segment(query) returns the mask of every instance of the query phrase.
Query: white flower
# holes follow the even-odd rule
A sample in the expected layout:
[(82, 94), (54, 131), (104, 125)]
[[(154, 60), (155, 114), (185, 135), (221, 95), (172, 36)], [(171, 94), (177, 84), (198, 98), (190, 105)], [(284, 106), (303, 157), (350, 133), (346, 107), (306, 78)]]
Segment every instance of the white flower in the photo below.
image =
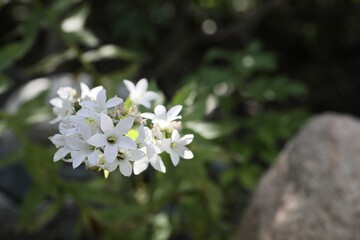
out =
[(138, 129), (139, 135), (137, 139), (136, 138), (136, 142), (140, 147), (141, 148), (145, 146), (150, 145), (154, 150), (157, 154), (159, 154), (164, 151), (164, 149), (161, 144), (156, 135), (154, 135), (153, 129), (151, 129), (142, 125), (140, 125)]
[(106, 163), (104, 169), (108, 170), (110, 172), (114, 171), (118, 166), (120, 171), (124, 176), (130, 176), (132, 173), (133, 169), (131, 164), (130, 161), (135, 161), (136, 164), (136, 162), (144, 157), (144, 153), (142, 151), (135, 149), (137, 150), (128, 150), (126, 151), (120, 150), (118, 157), (111, 163)]
[(60, 122), (59, 127), (59, 132), (64, 135), (68, 136), (73, 134), (77, 132), (78, 131), (76, 127), (75, 127), (79, 122), (86, 121), (83, 117), (78, 116), (74, 115), (70, 115), (67, 119), (64, 119)]
[[(136, 85), (125, 79), (124, 83), (130, 92), (129, 97), (132, 107), (128, 108), (123, 105), (123, 99), (116, 97), (107, 100), (105, 89), (101, 86), (91, 89), (85, 84), (81, 82), (81, 96), (77, 95), (75, 89), (69, 87), (61, 88), (57, 91), (59, 97), (49, 100), (57, 117), (51, 122), (59, 122), (59, 133), (49, 138), (58, 150), (54, 155), (54, 161), (71, 162), (74, 169), (83, 163), (88, 167), (93, 167), (104, 170), (105, 176), (118, 168), (123, 176), (139, 175), (151, 165), (155, 170), (165, 173), (166, 168), (160, 154), (165, 151), (169, 154), (173, 165), (177, 166), (181, 158), (188, 159), (193, 158), (193, 154), (186, 146), (193, 141), (194, 136), (190, 134), (181, 137), (179, 133), (181, 126), (181, 105), (174, 106), (168, 110), (162, 105), (156, 106), (153, 113), (140, 113), (137, 105), (142, 105), (148, 108), (151, 106), (151, 101), (157, 99), (157, 93), (148, 90), (148, 83), (146, 79), (141, 79)], [(145, 122), (144, 118), (150, 120)]]
[(85, 100), (80, 103), (80, 105), (86, 109), (96, 113), (103, 113), (107, 114), (108, 107), (109, 108), (114, 107), (122, 103), (124, 101), (120, 98), (115, 96), (107, 101), (106, 100), (106, 91), (105, 89), (101, 89), (98, 93), (96, 97), (96, 100), (93, 101)]
[(159, 105), (155, 107), (154, 112), (155, 113), (142, 113), (141, 116), (148, 119), (151, 119), (153, 124), (157, 124), (162, 130), (166, 129), (170, 126), (172, 121), (179, 119), (183, 118), (182, 117), (178, 115), (182, 109), (182, 105), (177, 105), (173, 107), (168, 111), (166, 109), (163, 105)]
[(81, 93), (81, 99), (82, 99), (96, 100), (98, 94), (103, 88), (104, 87), (100, 86), (94, 88), (90, 90), (88, 86), (84, 83), (82, 82), (80, 83)]
[(159, 171), (164, 173), (166, 172), (166, 168), (161, 158), (158, 154), (159, 154), (163, 151), (163, 147), (161, 146), (160, 142), (156, 140), (151, 130), (147, 127), (145, 127), (141, 125), (139, 128), (139, 136), (137, 140), (138, 144), (144, 147), (141, 147), (141, 152), (142, 150), (145, 154), (144, 156), (141, 160), (134, 162), (134, 171), (135, 175), (137, 175), (144, 171), (148, 168), (149, 163), (150, 163), (152, 167)]
[(193, 153), (185, 146), (189, 144), (193, 141), (194, 135), (192, 134), (188, 134), (180, 138), (179, 132), (175, 129), (174, 129), (171, 136), (171, 139), (165, 139), (168, 141), (164, 141), (167, 143), (165, 149), (165, 151), (169, 153), (170, 155), (171, 160), (174, 166), (177, 166), (179, 162), (180, 157), (184, 158), (185, 159), (189, 159), (193, 158)]
[(166, 168), (160, 156), (155, 152), (155, 148), (151, 147), (151, 145), (147, 145), (144, 147), (140, 149), (146, 154), (139, 160), (134, 162), (134, 174), (137, 175), (144, 171), (148, 168), (149, 164), (150, 163), (153, 168), (159, 171), (164, 173), (166, 172)]
[(54, 155), (53, 161), (56, 162), (60, 160), (66, 158), (64, 157), (70, 153), (72, 149), (68, 146), (65, 140), (65, 136), (60, 134), (57, 134), (49, 138), (52, 142), (58, 149), (56, 153)]
[(72, 164), (73, 168), (75, 168), (79, 166), (86, 159), (88, 160), (91, 165), (97, 165), (99, 157), (99, 154), (95, 147), (91, 146), (89, 143), (85, 142), (93, 135), (91, 129), (85, 120), (84, 122), (79, 122), (77, 125), (78, 134), (74, 134), (66, 137), (65, 141), (70, 148), (72, 149), (71, 154), (72, 160)]
[(75, 110), (73, 106), (75, 101), (74, 98), (76, 94), (76, 90), (70, 87), (61, 87), (56, 93), (60, 96), (59, 97), (51, 99), (49, 104), (53, 105), (53, 111), (56, 116), (58, 116), (53, 120), (49, 122), (51, 123), (55, 123), (60, 121), (66, 118), (71, 115), (75, 112)]
[(76, 96), (76, 90), (74, 88), (68, 87), (61, 87), (57, 92), (57, 93), (61, 99), (65, 100), (65, 99), (67, 100), (74, 101), (74, 97)]
[(100, 127), (103, 133), (98, 133), (94, 135), (87, 140), (88, 143), (96, 147), (104, 147), (104, 152), (105, 158), (108, 163), (112, 163), (116, 158), (120, 149), (136, 149), (136, 144), (131, 138), (124, 136), (131, 128), (133, 124), (134, 120), (133, 118), (126, 118), (119, 121), (115, 128), (111, 118), (105, 114), (102, 114), (100, 118), (101, 122)]
[(151, 91), (147, 91), (148, 87), (148, 83), (146, 79), (142, 78), (135, 86), (132, 82), (127, 80), (123, 80), (124, 83), (129, 92), (129, 97), (133, 103), (137, 104), (138, 105), (142, 105), (146, 107), (146, 108), (150, 108), (151, 106), (151, 101), (156, 100), (158, 96), (156, 92)]

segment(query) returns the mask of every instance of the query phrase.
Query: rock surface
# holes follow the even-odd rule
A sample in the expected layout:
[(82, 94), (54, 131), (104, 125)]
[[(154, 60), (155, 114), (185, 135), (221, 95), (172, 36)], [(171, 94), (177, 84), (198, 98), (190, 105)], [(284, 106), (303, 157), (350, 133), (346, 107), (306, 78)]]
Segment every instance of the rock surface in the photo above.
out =
[(294, 139), (289, 142), (276, 163), (261, 180), (250, 205), (242, 220), (236, 239), (248, 240), (360, 240), (360, 121), (350, 116), (334, 114), (324, 114), (310, 120)]

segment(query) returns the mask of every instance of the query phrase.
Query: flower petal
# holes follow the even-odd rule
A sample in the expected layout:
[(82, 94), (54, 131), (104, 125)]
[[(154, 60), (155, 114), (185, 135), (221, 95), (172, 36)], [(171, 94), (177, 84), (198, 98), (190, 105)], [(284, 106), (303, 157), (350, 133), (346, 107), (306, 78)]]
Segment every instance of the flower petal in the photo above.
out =
[(99, 156), (97, 150), (94, 150), (93, 152), (88, 155), (88, 159), (89, 163), (93, 165), (97, 165), (99, 161)]
[[(158, 147), (157, 148), (161, 150), (159, 151), (165, 151), (170, 154), (171, 150), (172, 152), (171, 145), (171, 139), (164, 139), (162, 140), (157, 142), (156, 146), (154, 147)], [(156, 148), (155, 149), (156, 151)]]
[(186, 145), (190, 144), (193, 140), (194, 139), (194, 135), (192, 134), (189, 134), (185, 135), (180, 139), (183, 144)]
[(107, 90), (103, 89), (102, 90), (101, 89), (97, 95), (97, 99), (96, 97), (97, 103), (100, 106), (105, 106), (106, 100), (106, 91)]
[(177, 105), (173, 107), (167, 112), (167, 119), (173, 119), (171, 120), (179, 119), (182, 117), (177, 115), (181, 112), (182, 108), (182, 106), (181, 105)]
[(69, 153), (70, 153), (70, 149), (67, 147), (62, 147), (61, 149), (60, 147), (54, 155), (54, 159), (53, 157), (54, 162), (58, 161), (62, 159)]
[(114, 107), (122, 103), (123, 101), (124, 100), (120, 98), (116, 96), (110, 99), (106, 102), (106, 107), (109, 108)]
[(143, 94), (142, 93), (146, 92), (146, 91), (148, 87), (148, 83), (147, 79), (144, 78), (140, 80), (139, 81), (136, 85), (136, 89), (139, 93)]
[(113, 145), (109, 144), (105, 146), (104, 151), (105, 158), (108, 163), (112, 163), (116, 158), (118, 154), (118, 147), (115, 145)]
[(94, 135), (87, 140), (86, 142), (92, 145), (93, 146), (97, 147), (101, 147), (107, 144), (106, 136), (103, 134), (96, 134)]
[(58, 116), (59, 117), (57, 117), (49, 122), (50, 124), (54, 124), (62, 120), (62, 118)]
[(123, 137), (118, 137), (118, 142), (117, 146), (122, 149), (136, 149), (136, 144), (132, 139), (128, 137), (122, 136)]
[(123, 135), (127, 133), (131, 128), (132, 127), (134, 122), (134, 118), (133, 117), (129, 117), (121, 120), (117, 123), (116, 128), (115, 130), (118, 135)]
[(56, 134), (53, 136), (49, 137), (49, 139), (57, 148), (62, 147), (65, 145), (64, 136), (60, 134)]
[(112, 120), (108, 115), (104, 114), (102, 114), (100, 118), (101, 120), (101, 130), (104, 132), (113, 131), (114, 129), (114, 125)]
[(87, 149), (87, 145), (86, 142), (79, 138), (78, 135), (73, 135), (69, 136), (66, 136), (65, 139), (66, 144), (72, 149), (75, 150), (82, 150)]
[(78, 156), (74, 157), (73, 158), (72, 165), (73, 169), (77, 168), (82, 163), (86, 156), (86, 154), (85, 154), (81, 152), (80, 152)]
[(152, 91), (148, 91), (144, 94), (143, 98), (147, 101), (153, 101), (157, 99), (158, 98), (158, 94), (156, 92)]
[(161, 116), (165, 117), (166, 115), (166, 109), (163, 105), (159, 105), (155, 107), (154, 111), (155, 115), (159, 117)]
[(145, 153), (139, 150), (132, 150), (131, 153), (131, 159), (128, 160), (133, 161), (137, 161), (143, 159), (145, 155)]
[(150, 160), (150, 164), (151, 164), (153, 168), (159, 171), (164, 173), (166, 172), (166, 168), (160, 156), (157, 155), (155, 156)]
[(174, 129), (171, 136), (172, 141), (176, 142), (180, 139), (180, 135), (178, 131), (175, 129)]
[(192, 151), (185, 147), (184, 148), (180, 156), (185, 159), (192, 159), (194, 156), (192, 152)]
[(151, 120), (155, 118), (155, 115), (152, 113), (143, 113), (142, 112), (141, 117), (148, 119), (152, 119)]
[(119, 162), (117, 161), (115, 161), (109, 164), (106, 164), (105, 169), (109, 171), (109, 172), (113, 172), (119, 165)]
[(86, 95), (87, 97), (90, 91), (89, 87), (84, 83), (82, 82), (80, 83), (81, 93), (81, 97), (82, 99), (86, 97)]
[(136, 175), (137, 175), (144, 171), (148, 168), (149, 163), (148, 161), (144, 159), (144, 160), (135, 161), (134, 164), (133, 168), (135, 176)]
[(54, 106), (54, 107), (61, 108), (63, 107), (63, 100), (59, 98), (54, 98), (50, 100), (50, 104)]
[(91, 101), (83, 100), (85, 101), (80, 102), (80, 106), (85, 107), (83, 108), (89, 109), (95, 111), (97, 106), (96, 103), (95, 103)]
[(83, 108), (82, 108), (78, 111), (77, 111), (76, 115), (83, 117), (89, 117), (93, 114), (92, 113), (89, 109)]
[(88, 93), (88, 97), (90, 97), (90, 98), (95, 100), (96, 99), (98, 94), (103, 88), (102, 86), (98, 86), (90, 90), (89, 95)]
[(126, 87), (130, 93), (135, 91), (135, 86), (131, 81), (127, 80), (123, 80), (124, 83)]
[(81, 122), (83, 123), (79, 123), (77, 127), (78, 127), (79, 131), (80, 134), (83, 139), (85, 140), (89, 139), (92, 135), (91, 129), (90, 128), (86, 122)]
[(177, 166), (179, 162), (179, 158), (180, 159), (178, 154), (172, 151), (170, 153), (170, 157), (172, 162), (174, 166)]
[(132, 166), (129, 161), (125, 160), (121, 160), (120, 162), (119, 160), (119, 164), (120, 172), (125, 176), (130, 176), (132, 173)]

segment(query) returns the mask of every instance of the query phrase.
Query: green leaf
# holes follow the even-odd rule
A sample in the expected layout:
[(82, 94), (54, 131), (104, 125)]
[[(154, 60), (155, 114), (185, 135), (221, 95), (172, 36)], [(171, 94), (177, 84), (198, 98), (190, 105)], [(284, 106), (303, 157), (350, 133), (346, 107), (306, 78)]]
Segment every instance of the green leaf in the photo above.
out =
[(231, 60), (231, 56), (233, 56), (233, 52), (228, 50), (217, 48), (213, 48), (209, 50), (208, 50), (205, 55), (204, 60), (206, 63), (210, 63), (215, 60)]
[(0, 70), (4, 69), (5, 68), (11, 64), (17, 59), (21, 56), (22, 51), (23, 47), (23, 43), (21, 42), (17, 42), (6, 45), (6, 46), (1, 48), (0, 51)]
[(86, 29), (82, 29), (69, 33), (64, 33), (70, 35), (73, 39), (79, 43), (83, 44), (88, 47), (96, 47), (99, 43), (99, 39), (94, 35), (92, 31)]
[(0, 95), (8, 90), (12, 85), (12, 81), (6, 76), (2, 74), (0, 74)]
[(108, 44), (110, 45), (104, 45), (100, 47), (97, 49), (85, 52), (83, 55), (84, 60), (87, 61), (91, 62), (95, 62), (106, 59), (113, 59), (130, 60), (132, 61), (137, 59), (139, 55), (133, 52), (117, 46), (112, 44)]
[(248, 164), (240, 167), (239, 171), (239, 175), (238, 175), (240, 183), (247, 189), (251, 189), (256, 186), (257, 181), (261, 175), (262, 171), (261, 169), (258, 165), (252, 164)]
[(55, 15), (59, 15), (63, 13), (64, 11), (69, 9), (70, 7), (74, 6), (77, 2), (78, 1), (70, 0), (62, 0), (60, 1), (54, 1), (52, 5), (49, 7), (49, 11), (51, 11), (51, 13)]

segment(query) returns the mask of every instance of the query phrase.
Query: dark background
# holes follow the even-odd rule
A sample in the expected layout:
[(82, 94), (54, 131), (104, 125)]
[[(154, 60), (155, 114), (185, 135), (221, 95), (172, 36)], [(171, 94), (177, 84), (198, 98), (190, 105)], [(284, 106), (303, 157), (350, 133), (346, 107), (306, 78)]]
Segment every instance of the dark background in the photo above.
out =
[[(48, 1), (34, 0), (0, 1), (0, 159), (0, 196), (10, 202), (11, 212), (1, 211), (0, 238), (36, 239), (40, 238), (65, 239), (142, 239), (146, 236), (157, 236), (152, 217), (161, 212), (168, 216), (172, 227), (169, 239), (231, 239), (260, 177), (270, 167), (285, 144), (310, 116), (323, 112), (332, 111), (360, 116), (360, 36), (360, 0), (182, 0), (174, 1), (154, 0)], [(153, 89), (157, 88), (163, 92), (168, 104), (184, 104), (183, 122), (199, 121), (204, 129), (201, 133), (199, 125), (185, 127), (185, 132), (194, 132), (196, 138), (191, 146), (195, 156), (193, 160), (184, 162), (164, 175), (157, 175), (153, 172), (127, 179), (115, 176), (106, 180), (83, 169), (73, 170), (66, 165), (51, 162), (55, 149), (47, 139), (54, 129), (45, 129), (26, 123), (25, 119), (40, 115), (40, 110), (50, 111), (45, 95), (25, 104), (14, 114), (5, 109), (5, 104), (14, 93), (33, 78), (48, 77), (71, 72), (75, 77), (84, 72), (92, 77), (94, 85), (104, 85), (109, 93), (115, 94), (119, 83), (125, 78), (136, 81), (144, 77), (148, 78)], [(75, 16), (84, 20), (83, 27), (67, 33), (62, 26), (65, 20)], [(110, 57), (98, 56), (97, 60), (87, 58), (89, 52), (95, 53), (104, 46), (112, 46), (116, 54)], [(143, 186), (151, 200), (140, 208), (135, 196)], [(210, 96), (218, 104), (208, 113), (204, 113)], [(165, 189), (162, 198), (155, 199), (158, 189)], [(217, 28), (212, 32), (207, 28), (215, 23)], [(247, 67), (245, 59), (256, 64)], [(227, 86), (225, 92), (221, 93), (219, 86)], [(207, 138), (207, 130), (216, 135)], [(187, 103), (192, 93), (194, 99)]]
[[(315, 1), (309, 0), (293, 1), (151, 1), (105, 1), (88, 1), (91, 11), (86, 24), (104, 44), (111, 43), (142, 53), (141, 67), (137, 75), (155, 79), (168, 96), (174, 93), (173, 85), (180, 86), (179, 81), (198, 67), (205, 52), (212, 47), (222, 47), (228, 49), (241, 49), (253, 40), (260, 40), (267, 50), (274, 52), (279, 64), (278, 71), (305, 84), (310, 91), (305, 103), (312, 112), (337, 111), (359, 115), (359, 109), (355, 106), (359, 99), (358, 95), (360, 63), (359, 55), (360, 21), (360, 11), (359, 2), (355, 0), (345, 0)], [(22, 57), (8, 67), (5, 71), (20, 80), (36, 77), (24, 74), (23, 69), (46, 55), (64, 49), (64, 45), (52, 29), (41, 30), (32, 48)], [(19, 2), (14, 1), (2, 7), (0, 17), (1, 44), (5, 44), (18, 38), (12, 32), (24, 18), (18, 14), (31, 14), (32, 6), (27, 4), (22, 9)], [(214, 19), (217, 24), (217, 31), (212, 35), (206, 35), (201, 30), (202, 21), (208, 18)], [(100, 71), (105, 72), (120, 67), (122, 62), (104, 61), (97, 66)], [(75, 62), (58, 67), (55, 72), (71, 71), (78, 68)], [(246, 3), (250, 7), (235, 11), (236, 2), (240, 5)], [(43, 5), (51, 5), (47, 0)]]

